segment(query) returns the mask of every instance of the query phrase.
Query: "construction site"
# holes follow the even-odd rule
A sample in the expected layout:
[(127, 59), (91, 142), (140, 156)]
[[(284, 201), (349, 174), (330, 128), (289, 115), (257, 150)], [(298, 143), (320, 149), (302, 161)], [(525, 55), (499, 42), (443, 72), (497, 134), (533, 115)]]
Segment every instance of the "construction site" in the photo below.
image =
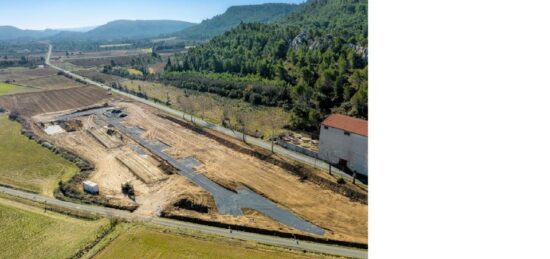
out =
[[(339, 184), (337, 177), (319, 169), (301, 164), (289, 159), (249, 145), (240, 140), (165, 113), (156, 108), (93, 87), (80, 87), (68, 89), (0, 97), (0, 106), (19, 111), (36, 138), (72, 153), (91, 165), (67, 182), (61, 183), (59, 194), (69, 199), (129, 210), (138, 215), (165, 217), (231, 227), (241, 227), (276, 233), (285, 233), (324, 240), (338, 241), (359, 244), (367, 244), (367, 188), (347, 182)], [(87, 193), (83, 182), (96, 184), (97, 193)]]

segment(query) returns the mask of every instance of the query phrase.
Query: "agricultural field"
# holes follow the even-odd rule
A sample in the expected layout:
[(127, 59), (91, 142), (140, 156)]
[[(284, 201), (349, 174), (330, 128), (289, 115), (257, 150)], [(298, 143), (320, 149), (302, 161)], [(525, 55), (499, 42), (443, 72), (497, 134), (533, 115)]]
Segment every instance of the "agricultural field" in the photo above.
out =
[(42, 209), (5, 199), (0, 197), (0, 248), (0, 258), (69, 258), (73, 256), (88, 244), (94, 241), (97, 235), (105, 231), (109, 224), (108, 220), (86, 220), (78, 219), (52, 212), (44, 212)]
[(0, 81), (4, 82), (4, 81), (8, 80), (12, 82), (17, 82), (21, 80), (26, 80), (33, 79), (50, 76), (58, 74), (56, 70), (49, 68), (39, 68), (33, 69), (21, 67), (12, 67), (10, 68), (0, 69)]
[(125, 79), (125, 78), (100, 72), (94, 69), (83, 69), (75, 71), (74, 72), (74, 73), (84, 77), (90, 78), (91, 80), (99, 82), (106, 84), (110, 86), (112, 83), (117, 82), (121, 82), (129, 79)]
[(18, 85), (20, 90), (15, 92), (19, 93), (22, 92), (37, 91), (61, 89), (84, 86), (84, 84), (79, 83), (64, 76), (57, 74), (57, 71), (50, 68), (36, 68), (34, 69), (18, 67), (16, 68), (0, 69), (0, 82), (8, 82), (14, 85)]
[(16, 111), (25, 116), (30, 116), (42, 113), (53, 112), (77, 108), (97, 104), (105, 101), (109, 96), (106, 91), (95, 87), (87, 86), (89, 87), (81, 87), (57, 90), (17, 94), (16, 95), (0, 96), (0, 106), (11, 111)]
[(70, 52), (67, 57), (66, 52), (52, 52), (52, 59), (60, 59), (58, 58), (67, 59), (93, 58), (121, 57), (126, 56), (144, 54), (144, 52), (140, 49), (119, 49), (117, 50), (107, 50), (97, 51), (75, 52)]
[(164, 231), (157, 229), (142, 227), (136, 227), (123, 233), (109, 244), (94, 257), (98, 259), (117, 258), (224, 258), (304, 258), (329, 258), (318, 254), (306, 253), (254, 243), (219, 237), (207, 236), (189, 235)]
[(59, 181), (68, 179), (78, 172), (78, 168), (73, 164), (54, 154), (49, 150), (20, 134), (21, 126), (19, 123), (9, 120), (7, 114), (0, 114), (0, 154), (0, 183), (40, 193), (51, 196)]
[(151, 98), (155, 98), (165, 103), (169, 100), (172, 107), (194, 115), (216, 124), (222, 124), (222, 118), (225, 113), (228, 118), (230, 123), (235, 127), (239, 119), (244, 121), (246, 126), (245, 129), (250, 135), (262, 136), (266, 138), (272, 135), (272, 133), (281, 134), (286, 131), (284, 127), (289, 124), (290, 114), (279, 107), (255, 106), (243, 101), (218, 96), (218, 95), (178, 88), (161, 84), (137, 80), (125, 80), (120, 84), (128, 89), (137, 92), (141, 91)]
[(76, 58), (66, 59), (67, 62), (73, 65), (81, 67), (99, 67), (113, 63), (110, 61), (113, 61), (116, 65), (123, 66), (128, 65), (132, 63), (132, 60), (143, 59), (147, 59), (151, 58), (150, 55), (131, 55), (129, 56), (123, 56), (103, 57), (91, 58), (93, 57), (87, 58)]
[(11, 94), (29, 91), (29, 90), (33, 91), (32, 90), (27, 87), (17, 85), (6, 83), (0, 82), (0, 96), (2, 95)]
[(76, 87), (81, 87), (85, 86), (85, 85), (74, 80), (72, 80), (64, 76), (60, 75), (54, 75), (50, 76), (44, 77), (22, 80), (16, 82), (20, 85), (31, 87), (37, 90), (49, 90), (64, 89)]
[(72, 70), (77, 70), (80, 68), (100, 67), (114, 63), (118, 66), (127, 66), (138, 60), (147, 60), (155, 63), (155, 59), (151, 55), (151, 49), (128, 49), (126, 50), (112, 50), (89, 52), (84, 52), (67, 56), (66, 53), (54, 53), (52, 57), (56, 64), (57, 65), (66, 67)]

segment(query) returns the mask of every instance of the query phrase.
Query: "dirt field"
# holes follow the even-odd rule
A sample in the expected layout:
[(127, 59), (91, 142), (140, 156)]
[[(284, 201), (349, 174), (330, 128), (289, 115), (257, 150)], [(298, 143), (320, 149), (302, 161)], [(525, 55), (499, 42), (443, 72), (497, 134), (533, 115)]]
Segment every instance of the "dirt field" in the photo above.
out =
[(115, 148), (120, 146), (124, 143), (122, 141), (122, 137), (117, 136), (120, 134), (116, 134), (109, 135), (106, 129), (104, 128), (92, 128), (88, 129), (88, 131), (93, 137), (108, 149)]
[(92, 69), (81, 69), (83, 70), (79, 70), (75, 71), (75, 73), (82, 76), (87, 77), (95, 81), (103, 83), (110, 85), (114, 82), (120, 82), (128, 80), (122, 77), (107, 74), (96, 71), (98, 70)]
[(144, 135), (151, 139), (157, 139), (172, 146), (166, 151), (177, 158), (181, 158), (192, 155), (203, 163), (197, 169), (211, 179), (225, 186), (237, 186), (243, 184), (249, 187), (315, 224), (327, 230), (326, 236), (336, 239), (367, 243), (367, 206), (356, 202), (352, 202), (346, 197), (307, 181), (302, 181), (296, 176), (277, 166), (272, 165), (252, 156), (242, 154), (219, 144), (211, 139), (178, 126), (154, 115), (155, 110), (145, 106), (127, 103), (120, 103), (128, 112), (126, 123), (133, 126), (140, 126), (146, 129)]
[(41, 89), (44, 90), (48, 90), (63, 89), (75, 87), (82, 87), (86, 85), (75, 81), (65, 77), (61, 75), (53, 75), (51, 76), (43, 77), (18, 81), (17, 84)]
[(57, 74), (56, 70), (49, 68), (39, 68), (35, 69), (23, 68), (11, 68), (7, 69), (0, 69), (0, 81), (4, 82), (4, 81), (8, 80), (12, 83), (18, 85), (28, 88), (27, 92), (32, 91), (51, 90), (85, 86), (85, 85)]
[[(184, 197), (197, 203), (214, 204), (209, 194), (186, 179), (177, 175), (162, 175), (166, 180), (150, 185), (143, 181), (117, 158), (126, 154), (136, 154), (132, 148), (139, 145), (124, 136), (122, 141), (123, 145), (115, 148), (107, 148), (96, 139), (88, 130), (105, 126), (98, 123), (95, 116), (79, 117), (83, 125), (82, 129), (72, 132), (67, 132), (49, 136), (40, 133), (45, 138), (57, 145), (68, 149), (94, 164), (95, 168), (89, 179), (99, 184), (101, 194), (115, 203), (124, 204), (132, 204), (132, 200), (121, 192), (121, 186), (128, 181), (134, 186), (136, 197), (136, 202), (141, 206), (134, 212), (143, 215), (159, 215), (163, 208)], [(155, 168), (160, 164), (149, 153), (143, 150), (146, 163)], [(49, 114), (45, 116), (34, 116), (34, 121), (43, 121), (51, 119), (54, 114)]]
[(0, 107), (10, 110), (16, 111), (25, 116), (31, 116), (36, 114), (60, 111), (82, 107), (97, 104), (106, 101), (109, 96), (106, 91), (95, 87), (80, 87), (76, 88), (73, 88), (40, 92), (25, 93), (0, 97)]
[[(324, 237), (339, 240), (363, 243), (368, 243), (367, 215), (368, 211), (367, 205), (352, 201), (348, 198), (329, 189), (309, 181), (305, 181), (281, 167), (271, 164), (260, 159), (234, 150), (211, 139), (157, 116), (158, 110), (139, 103), (121, 101), (110, 103), (121, 108), (128, 116), (123, 119), (124, 126), (138, 127), (144, 130), (143, 137), (169, 145), (165, 152), (177, 159), (192, 156), (203, 163), (195, 169), (215, 182), (230, 189), (244, 185), (293, 212), (295, 214), (326, 230)], [(146, 150), (135, 150), (139, 145), (123, 134), (122, 146), (118, 147), (108, 148), (87, 131), (91, 129), (105, 127), (106, 122), (93, 115), (76, 118), (82, 122), (82, 128), (78, 131), (61, 133), (45, 137), (57, 145), (74, 152), (95, 165), (95, 170), (88, 179), (99, 184), (101, 195), (118, 202), (134, 202), (121, 192), (121, 185), (129, 180), (134, 185), (136, 196), (135, 200), (139, 206), (135, 213), (146, 215), (158, 215), (165, 209), (172, 213), (202, 219), (302, 234), (306, 234), (279, 223), (255, 211), (246, 211), (244, 216), (236, 217), (217, 214), (215, 204), (211, 195), (179, 174), (165, 175), (167, 179), (163, 181), (150, 181), (136, 172), (136, 168), (156, 170), (160, 167), (160, 160)], [(208, 213), (200, 212), (188, 208), (174, 207), (175, 203), (183, 199), (208, 207)], [(128, 154), (148, 160), (140, 166), (128, 165)], [(36, 123), (51, 118), (53, 114), (33, 116)], [(223, 136), (229, 141), (244, 148), (249, 148), (237, 140)], [(318, 173), (336, 182), (336, 178), (322, 172)]]
[(123, 164), (142, 181), (147, 184), (151, 184), (166, 179), (167, 177), (158, 167), (158, 165), (150, 162), (133, 151), (129, 151), (121, 154), (117, 156), (117, 159)]
[(0, 69), (0, 81), (11, 80), (15, 80), (15, 82), (22, 80), (27, 80), (54, 75), (58, 74), (56, 70), (49, 68), (36, 69), (32, 69), (20, 67), (15, 67), (13, 68)]

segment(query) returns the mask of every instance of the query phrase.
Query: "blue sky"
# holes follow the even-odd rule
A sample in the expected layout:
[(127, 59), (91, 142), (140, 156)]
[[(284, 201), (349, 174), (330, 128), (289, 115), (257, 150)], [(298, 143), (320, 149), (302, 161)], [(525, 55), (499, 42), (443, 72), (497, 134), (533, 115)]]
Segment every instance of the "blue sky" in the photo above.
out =
[(268, 3), (278, 2), (283, 3), (301, 3), (305, 0), (77, 0), (0, 0), (0, 25), (12, 25), (24, 29), (69, 28), (100, 25), (112, 20), (121, 19), (166, 19), (190, 21), (198, 23), (202, 20), (224, 12), (229, 6), (238, 5)]

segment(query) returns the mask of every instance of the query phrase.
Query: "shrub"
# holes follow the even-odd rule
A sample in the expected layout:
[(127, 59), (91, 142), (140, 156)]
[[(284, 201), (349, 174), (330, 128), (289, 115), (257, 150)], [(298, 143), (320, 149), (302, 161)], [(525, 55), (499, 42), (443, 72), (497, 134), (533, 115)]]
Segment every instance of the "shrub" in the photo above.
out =
[(20, 116), (19, 112), (15, 111), (11, 111), (13, 112), (10, 112), (9, 116), (8, 116), (10, 120), (15, 120)]
[(345, 184), (345, 179), (344, 181), (343, 177), (339, 177), (337, 180), (337, 183), (340, 184)]

